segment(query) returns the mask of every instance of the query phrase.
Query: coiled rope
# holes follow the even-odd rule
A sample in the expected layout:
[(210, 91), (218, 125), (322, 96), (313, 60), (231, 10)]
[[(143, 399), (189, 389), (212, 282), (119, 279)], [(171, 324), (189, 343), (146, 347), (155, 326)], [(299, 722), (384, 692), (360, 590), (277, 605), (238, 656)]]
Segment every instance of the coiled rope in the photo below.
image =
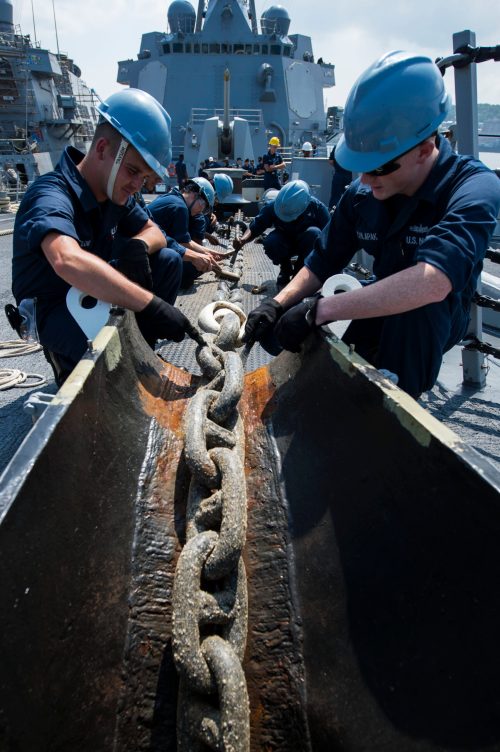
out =
[[(22, 388), (31, 388), (41, 386), (47, 383), (47, 379), (43, 375), (35, 373), (28, 373), (18, 369), (1, 368), (0, 371), (0, 391), (15, 387)], [(36, 343), (30, 343), (23, 340), (11, 340), (9, 341), (0, 342), (0, 358), (6, 358), (30, 354), (38, 351), (42, 349), (40, 344)]]

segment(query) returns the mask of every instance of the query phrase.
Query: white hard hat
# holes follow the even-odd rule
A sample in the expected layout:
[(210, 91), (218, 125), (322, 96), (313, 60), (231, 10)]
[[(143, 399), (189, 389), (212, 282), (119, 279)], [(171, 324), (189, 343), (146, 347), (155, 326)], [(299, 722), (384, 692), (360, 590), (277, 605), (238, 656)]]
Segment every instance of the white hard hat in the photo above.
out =
[(312, 151), (313, 148), (311, 143), (307, 141), (303, 143), (302, 148), (303, 151)]

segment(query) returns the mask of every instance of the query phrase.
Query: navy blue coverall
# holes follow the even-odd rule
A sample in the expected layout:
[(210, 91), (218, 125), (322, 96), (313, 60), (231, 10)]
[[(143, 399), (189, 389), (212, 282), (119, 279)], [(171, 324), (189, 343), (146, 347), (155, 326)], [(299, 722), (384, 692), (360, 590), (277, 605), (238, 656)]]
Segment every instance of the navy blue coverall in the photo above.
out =
[[(265, 171), (263, 175), (264, 183), (264, 189), (275, 188), (279, 190), (281, 186), (277, 171), (273, 171), (271, 172)], [(280, 164), (283, 162), (283, 158), (279, 151), (275, 151), (274, 156), (269, 149), (268, 153), (263, 156), (262, 163), (262, 167), (267, 164), (267, 165), (272, 166)]]
[(272, 231), (263, 238), (263, 246), (266, 254), (274, 264), (281, 264), (294, 256), (298, 256), (297, 269), (301, 266), (304, 259), (313, 247), (322, 230), (328, 223), (330, 216), (328, 210), (324, 204), (315, 197), (311, 197), (308, 207), (295, 221), (285, 222), (278, 217), (274, 210), (274, 201), (265, 205), (260, 212), (250, 223), (249, 228), (253, 237), (260, 235), (267, 229), (273, 227)]
[[(169, 248), (173, 248), (182, 258), (187, 250), (181, 243), (188, 243), (192, 240), (201, 244), (206, 231), (206, 219), (204, 215), (200, 214), (192, 216), (180, 190), (173, 187), (170, 192), (160, 196), (150, 203), (148, 208), (152, 218), (166, 234)], [(194, 281), (201, 273), (190, 263), (183, 263), (181, 289), (188, 289)]]
[(332, 177), (331, 190), (328, 206), (329, 210), (336, 206), (346, 188), (352, 181), (352, 172), (343, 169), (338, 163), (335, 158), (335, 146), (329, 156), (329, 160), (333, 162), (334, 172)]
[[(67, 147), (54, 171), (39, 177), (25, 194), (16, 216), (13, 240), (12, 290), (18, 305), (24, 298), (37, 298), (36, 311), (38, 333), (41, 344), (56, 355), (64, 370), (71, 371), (87, 349), (87, 338), (67, 309), (66, 298), (70, 285), (57, 275), (43, 253), (41, 244), (47, 233), (54, 232), (71, 237), (85, 250), (107, 261), (113, 259), (113, 240), (118, 234), (127, 239), (139, 233), (150, 217), (131, 197), (123, 207), (108, 201), (99, 203), (76, 167), (85, 155), (72, 147)], [(182, 263), (175, 250), (165, 248), (149, 256), (153, 280), (153, 293), (171, 304), (175, 302), (181, 279)]]
[(423, 261), (441, 270), (451, 282), (452, 290), (443, 301), (391, 316), (352, 321), (343, 338), (346, 343), (355, 345), (357, 351), (378, 368), (384, 368), (398, 375), (400, 387), (415, 397), (434, 386), (444, 353), (460, 341), (467, 332), (471, 302), (500, 207), (500, 181), (494, 173), (473, 158), (458, 155), (452, 151), (447, 140), (439, 137), (439, 157), (426, 181), (412, 197), (398, 195), (383, 201), (375, 199), (369, 187), (356, 180), (343, 195), (330, 222), (304, 263), (322, 282), (332, 275), (340, 272), (348, 265), (356, 251), (363, 249), (373, 257), (373, 269), (376, 279), (382, 279)]

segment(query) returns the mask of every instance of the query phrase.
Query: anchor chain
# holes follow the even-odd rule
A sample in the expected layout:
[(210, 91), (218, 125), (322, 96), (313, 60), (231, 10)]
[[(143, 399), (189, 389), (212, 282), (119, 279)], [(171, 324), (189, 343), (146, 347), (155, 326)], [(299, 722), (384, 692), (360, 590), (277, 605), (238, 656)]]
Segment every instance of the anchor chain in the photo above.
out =
[[(243, 314), (234, 304), (217, 301), (217, 314), (211, 310), (218, 331), (204, 336), (205, 344), (199, 344), (196, 357), (204, 375), (210, 381), (196, 392), (186, 409), (184, 454), (191, 475), (186, 514), (186, 542), (180, 554), (174, 579), (172, 645), (174, 660), (179, 676), (177, 743), (179, 752), (197, 752), (207, 748), (224, 752), (248, 752), (250, 743), (248, 694), (242, 665), (246, 644), (248, 613), (247, 580), (242, 554), (246, 535), (246, 490), (244, 470), (244, 430), (238, 407), (243, 388), (243, 364), (235, 349), (239, 343)], [(198, 323), (206, 330), (206, 314), (202, 311)]]

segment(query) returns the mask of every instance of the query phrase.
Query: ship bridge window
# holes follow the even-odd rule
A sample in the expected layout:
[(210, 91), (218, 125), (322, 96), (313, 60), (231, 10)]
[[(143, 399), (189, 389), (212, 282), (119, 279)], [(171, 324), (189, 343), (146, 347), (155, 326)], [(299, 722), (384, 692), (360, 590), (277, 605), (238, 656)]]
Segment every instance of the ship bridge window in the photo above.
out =
[(204, 54), (208, 54), (209, 50), (209, 46), (207, 43), (203, 43), (202, 46), (202, 53)]
[(210, 53), (220, 54), (220, 44), (215, 43), (211, 43), (209, 47)]
[(267, 55), (269, 54), (268, 45), (264, 44), (262, 46), (262, 53), (263, 55)]
[(260, 53), (260, 45), (256, 44), (254, 45), (253, 46), (253, 53), (259, 55)]
[(193, 51), (195, 54), (199, 54), (200, 52), (200, 45), (199, 43), (195, 43), (194, 45), (193, 43)]
[(183, 44), (181, 43), (173, 43), (172, 46), (172, 52), (175, 53), (182, 53), (183, 51)]
[(290, 57), (291, 55), (291, 50), (292, 50), (291, 46), (284, 46), (283, 49), (283, 55), (287, 57)]
[(230, 55), (232, 52), (232, 46), (231, 44), (223, 43), (221, 45), (221, 52), (227, 54), (229, 53)]
[(191, 43), (186, 43), (185, 46), (185, 52), (187, 53), (191, 53)]
[(281, 45), (271, 45), (270, 47), (270, 51), (272, 55), (281, 55), (282, 51), (282, 49)]
[(245, 54), (252, 54), (252, 45), (250, 44), (246, 44), (245, 47)]
[(164, 44), (163, 47), (163, 53), (165, 54), (169, 54), (170, 52), (170, 44)]
[(243, 54), (244, 50), (244, 45), (242, 44), (235, 44), (234, 47), (234, 54)]

